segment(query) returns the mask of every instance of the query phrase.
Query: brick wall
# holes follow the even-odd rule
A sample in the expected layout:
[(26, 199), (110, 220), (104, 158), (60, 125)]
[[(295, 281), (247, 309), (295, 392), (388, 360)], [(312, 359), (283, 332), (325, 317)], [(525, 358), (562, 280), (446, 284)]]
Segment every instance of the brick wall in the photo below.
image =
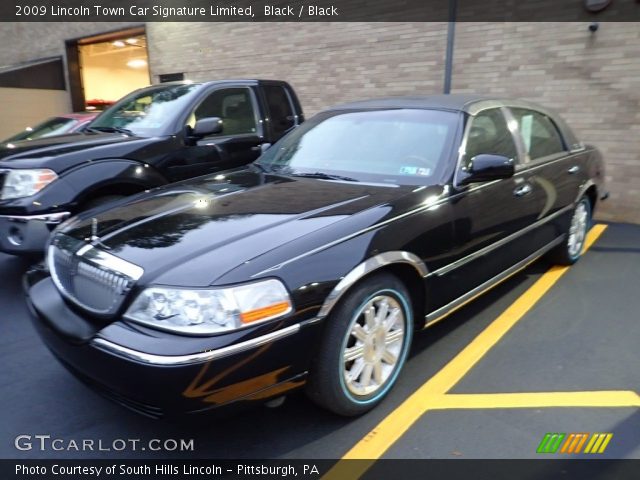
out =
[(69, 22), (65, 23), (45, 22), (23, 23), (2, 23), (0, 30), (0, 66), (5, 66), (51, 56), (65, 56), (65, 40), (98, 34), (132, 26), (137, 24), (119, 22)]
[[(640, 223), (640, 27), (637, 23), (602, 23), (599, 31), (591, 35), (585, 22), (573, 23), (459, 23), (456, 28), (453, 91), (486, 93), (526, 98), (554, 108), (564, 116), (582, 140), (596, 144), (605, 154), (611, 197), (598, 212), (599, 218)], [(148, 23), (147, 28), (151, 72), (155, 81), (160, 73), (184, 72), (193, 80), (239, 77), (283, 78), (294, 85), (308, 116), (333, 103), (377, 96), (438, 93), (442, 91), (446, 37), (446, 23), (261, 23)], [(0, 51), (0, 65), (63, 53), (65, 39), (114, 30), (127, 24), (74, 23), (50, 24), (7, 24), (0, 32), (0, 44), (13, 46)]]
[(587, 23), (527, 23), (485, 24), (462, 23), (457, 25), (454, 63), (453, 92), (479, 92), (525, 98), (553, 108), (561, 113), (580, 138), (587, 143), (592, 143), (601, 149), (606, 161), (608, 186), (611, 193), (610, 200), (602, 203), (597, 218), (640, 223), (640, 26), (636, 23), (602, 23), (595, 35), (588, 32)]
[(302, 105), (308, 115), (335, 103), (384, 95), (399, 95), (418, 92), (439, 93), (442, 89), (446, 25), (418, 23), (264, 23), (260, 24), (240, 23), (151, 23), (147, 25), (151, 71), (154, 78), (163, 73), (185, 72), (188, 78), (195, 80), (244, 77), (275, 78), (289, 81), (299, 94)]

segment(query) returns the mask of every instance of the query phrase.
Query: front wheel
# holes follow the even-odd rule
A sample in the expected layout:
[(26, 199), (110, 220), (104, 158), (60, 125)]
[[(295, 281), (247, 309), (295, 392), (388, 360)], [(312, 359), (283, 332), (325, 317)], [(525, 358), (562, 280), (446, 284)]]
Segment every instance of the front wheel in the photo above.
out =
[(411, 343), (413, 331), (413, 315), (410, 296), (404, 284), (396, 276), (386, 273), (379, 273), (363, 281), (347, 294), (327, 320), (326, 330), (311, 372), (307, 389), (307, 393), (314, 402), (335, 413), (346, 416), (360, 415), (377, 405), (394, 385), (405, 362)]
[(572, 265), (579, 259), (583, 251), (587, 234), (591, 226), (591, 216), (592, 212), (590, 200), (586, 197), (582, 197), (576, 205), (574, 210), (569, 228), (566, 235), (566, 239), (552, 252), (551, 258), (554, 263), (561, 265)]

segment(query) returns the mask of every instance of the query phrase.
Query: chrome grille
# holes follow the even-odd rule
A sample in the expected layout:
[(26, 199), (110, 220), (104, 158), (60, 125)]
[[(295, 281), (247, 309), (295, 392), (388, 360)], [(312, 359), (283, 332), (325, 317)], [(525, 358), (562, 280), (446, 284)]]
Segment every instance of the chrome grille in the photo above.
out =
[(82, 241), (59, 233), (52, 241), (48, 254), (48, 264), (54, 282), (62, 294), (68, 299), (80, 307), (93, 313), (106, 316), (115, 314), (125, 299), (127, 294), (144, 272), (141, 268)]

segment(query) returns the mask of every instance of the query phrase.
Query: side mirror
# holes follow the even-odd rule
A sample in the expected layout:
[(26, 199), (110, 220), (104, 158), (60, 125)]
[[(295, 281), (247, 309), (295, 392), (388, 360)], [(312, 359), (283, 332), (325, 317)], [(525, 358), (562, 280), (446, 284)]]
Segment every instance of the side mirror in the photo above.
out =
[(192, 129), (191, 134), (196, 137), (204, 137), (210, 135), (221, 133), (223, 130), (223, 122), (221, 118), (217, 117), (205, 117), (207, 118), (202, 118), (196, 122), (195, 126)]
[(490, 154), (481, 154), (472, 158), (468, 165), (460, 182), (461, 185), (503, 179), (512, 177), (515, 173), (514, 160), (505, 156)]

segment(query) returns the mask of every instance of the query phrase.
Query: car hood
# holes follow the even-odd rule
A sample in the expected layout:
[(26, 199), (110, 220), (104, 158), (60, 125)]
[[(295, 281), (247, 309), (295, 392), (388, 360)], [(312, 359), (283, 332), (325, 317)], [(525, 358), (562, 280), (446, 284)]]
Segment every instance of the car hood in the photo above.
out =
[(246, 169), (225, 174), (205, 177), (162, 189), (155, 193), (143, 195), (102, 212), (87, 212), (62, 226), (60, 232), (78, 239), (94, 239), (94, 245), (143, 268), (145, 272), (142, 283), (172, 284), (192, 286), (208, 286), (225, 273), (269, 251), (308, 234), (327, 227), (360, 212), (391, 201), (410, 192), (412, 188), (297, 178), (265, 174)]
[(120, 158), (127, 155), (131, 152), (142, 148), (155, 139), (137, 137), (116, 133), (74, 133), (70, 134), (0, 144), (0, 168), (49, 168), (59, 173), (80, 163), (103, 158)]

